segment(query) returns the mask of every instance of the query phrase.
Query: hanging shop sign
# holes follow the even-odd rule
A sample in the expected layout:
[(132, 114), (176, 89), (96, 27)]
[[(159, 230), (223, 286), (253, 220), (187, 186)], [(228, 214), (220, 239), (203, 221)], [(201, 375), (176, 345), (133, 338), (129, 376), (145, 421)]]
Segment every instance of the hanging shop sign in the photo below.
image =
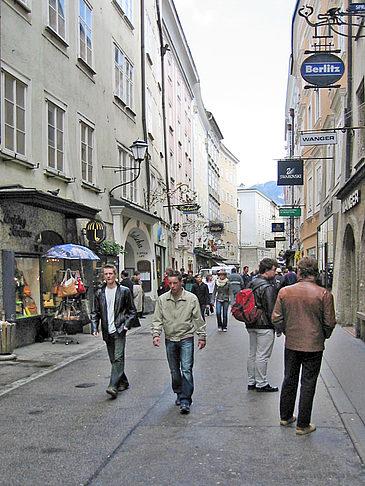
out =
[(344, 73), (345, 69), (343, 61), (337, 56), (331, 53), (325, 53), (320, 53), (314, 54), (305, 59), (301, 67), (301, 75), (305, 81), (315, 86), (322, 87), (328, 87), (340, 80)]
[(283, 160), (278, 160), (278, 176), (277, 185), (281, 186), (282, 185), (288, 186), (299, 185), (303, 185), (303, 160), (299, 159), (287, 159)]
[(200, 205), (198, 204), (182, 204), (176, 206), (179, 211), (183, 212), (183, 214), (195, 214), (199, 211), (200, 207)]
[(265, 243), (265, 247), (268, 248), (276, 248), (276, 241), (274, 240), (266, 240)]
[(285, 228), (285, 224), (283, 223), (272, 223), (272, 232), (284, 232)]
[(212, 233), (220, 233), (224, 231), (224, 223), (220, 223), (220, 222), (218, 223), (210, 223), (209, 226), (209, 232)]
[(274, 240), (277, 242), (281, 242), (286, 241), (286, 237), (284, 236), (278, 236), (274, 237)]
[(360, 12), (365, 12), (365, 3), (359, 4), (352, 3), (349, 5), (349, 9), (353, 11)]
[(293, 217), (301, 216), (301, 208), (279, 208), (279, 214), (280, 216)]
[(355, 191), (352, 194), (342, 201), (342, 213), (348, 212), (349, 211), (354, 207), (360, 203), (361, 199), (361, 192), (359, 189)]
[(105, 225), (103, 221), (90, 220), (87, 224), (85, 230), (86, 228), (86, 236), (90, 243), (91, 242), (96, 243), (100, 243), (104, 241), (105, 239)]
[(180, 233), (181, 237), (187, 237), (187, 233), (188, 232), (184, 231)]
[(314, 133), (300, 134), (300, 146), (311, 146), (322, 145), (337, 144), (337, 132), (312, 132)]

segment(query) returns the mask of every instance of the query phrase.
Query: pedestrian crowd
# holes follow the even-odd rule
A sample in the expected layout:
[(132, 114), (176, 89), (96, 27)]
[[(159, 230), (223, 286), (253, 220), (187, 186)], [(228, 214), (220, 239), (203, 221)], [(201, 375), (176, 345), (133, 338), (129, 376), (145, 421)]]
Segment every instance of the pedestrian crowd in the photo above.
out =
[[(315, 258), (304, 257), (298, 263), (296, 273), (290, 265), (283, 271), (275, 259), (265, 258), (260, 262), (258, 269), (250, 274), (248, 266), (244, 267), (241, 276), (234, 267), (228, 275), (226, 268), (221, 268), (217, 275), (207, 274), (203, 282), (203, 275), (167, 268), (160, 285), (151, 327), (153, 346), (160, 347), (163, 330), (168, 365), (171, 373), (172, 389), (176, 395), (175, 404), (180, 407), (180, 414), (189, 414), (194, 388), (193, 370), (194, 356), (194, 333), (198, 338), (198, 349), (206, 347), (206, 316), (215, 312), (218, 332), (228, 332), (228, 311), (231, 304), (243, 317), (249, 337), (249, 350), (247, 362), (247, 390), (262, 393), (278, 392), (279, 388), (268, 383), (267, 369), (276, 336), (285, 335), (284, 358), (284, 375), (280, 396), (280, 425), (287, 426), (296, 422), (296, 435), (305, 435), (317, 429), (310, 421), (315, 391), (323, 354), (325, 340), (329, 338), (336, 324), (333, 297), (330, 292), (318, 284), (318, 267)], [(111, 364), (110, 382), (106, 391), (113, 398), (130, 386), (124, 370), (126, 335), (129, 329), (140, 325), (139, 318), (143, 318), (143, 293), (139, 271), (130, 279), (127, 271), (121, 272), (121, 282), (117, 282), (117, 271), (113, 265), (104, 265), (104, 286), (96, 292), (91, 319), (93, 336), (98, 336), (99, 322)], [(294, 410), (300, 373), (301, 380), (298, 416), (294, 415)], [(250, 305), (250, 318), (246, 317)]]

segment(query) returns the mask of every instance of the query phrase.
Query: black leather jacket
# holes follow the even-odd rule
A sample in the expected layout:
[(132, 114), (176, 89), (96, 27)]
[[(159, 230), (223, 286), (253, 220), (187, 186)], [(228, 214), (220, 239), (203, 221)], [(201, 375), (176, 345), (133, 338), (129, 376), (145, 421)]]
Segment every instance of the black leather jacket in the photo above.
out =
[(270, 281), (263, 277), (261, 275), (252, 281), (251, 281), (248, 288), (252, 290), (254, 295), (257, 308), (262, 309), (263, 313), (257, 321), (251, 324), (246, 324), (246, 328), (261, 329), (274, 329), (271, 319), (272, 312), (276, 301), (277, 295), (277, 290), (274, 281)]
[[(128, 288), (120, 286), (118, 283), (117, 287), (114, 306), (114, 321), (116, 329), (119, 334), (123, 333), (124, 327), (130, 328), (137, 314), (136, 311), (131, 294)], [(90, 316), (92, 327), (92, 332), (98, 332), (99, 327), (99, 323), (101, 320), (101, 327), (103, 338), (106, 341), (108, 334), (107, 305), (105, 295), (105, 290), (106, 284), (102, 288), (96, 291), (94, 299), (94, 305)]]

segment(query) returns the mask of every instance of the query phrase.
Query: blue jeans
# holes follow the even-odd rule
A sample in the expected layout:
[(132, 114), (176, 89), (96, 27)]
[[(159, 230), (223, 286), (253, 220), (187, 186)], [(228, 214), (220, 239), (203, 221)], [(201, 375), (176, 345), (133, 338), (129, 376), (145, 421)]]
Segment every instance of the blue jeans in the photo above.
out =
[[(222, 328), (223, 329), (227, 328), (229, 303), (230, 302), (226, 301), (221, 302), (217, 300), (216, 303), (216, 312), (218, 328)], [(222, 319), (222, 311), (223, 313), (223, 322)]]
[(194, 389), (194, 384), (192, 371), (194, 359), (194, 338), (192, 337), (175, 342), (176, 341), (165, 340), (167, 357), (172, 379), (172, 390), (176, 393), (182, 404), (185, 403), (190, 405), (193, 399), (191, 399)]
[(125, 361), (125, 353), (126, 333), (124, 330), (122, 334), (116, 333), (108, 336), (106, 343), (110, 361), (112, 366), (109, 386), (117, 388), (118, 386), (123, 385), (128, 386), (128, 380), (126, 375), (124, 371)]

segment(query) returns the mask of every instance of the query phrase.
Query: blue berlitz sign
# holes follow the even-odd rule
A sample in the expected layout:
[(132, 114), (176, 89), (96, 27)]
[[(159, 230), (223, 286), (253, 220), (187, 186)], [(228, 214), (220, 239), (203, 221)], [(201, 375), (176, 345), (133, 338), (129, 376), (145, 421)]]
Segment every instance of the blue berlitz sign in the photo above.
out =
[(340, 80), (344, 73), (345, 69), (343, 61), (336, 55), (329, 53), (318, 53), (306, 58), (301, 67), (301, 74), (304, 80), (315, 86), (321, 87), (325, 87), (333, 85), (336, 82)]
[(349, 9), (355, 11), (365, 12), (365, 3), (360, 4), (356, 4), (352, 3), (349, 5)]

